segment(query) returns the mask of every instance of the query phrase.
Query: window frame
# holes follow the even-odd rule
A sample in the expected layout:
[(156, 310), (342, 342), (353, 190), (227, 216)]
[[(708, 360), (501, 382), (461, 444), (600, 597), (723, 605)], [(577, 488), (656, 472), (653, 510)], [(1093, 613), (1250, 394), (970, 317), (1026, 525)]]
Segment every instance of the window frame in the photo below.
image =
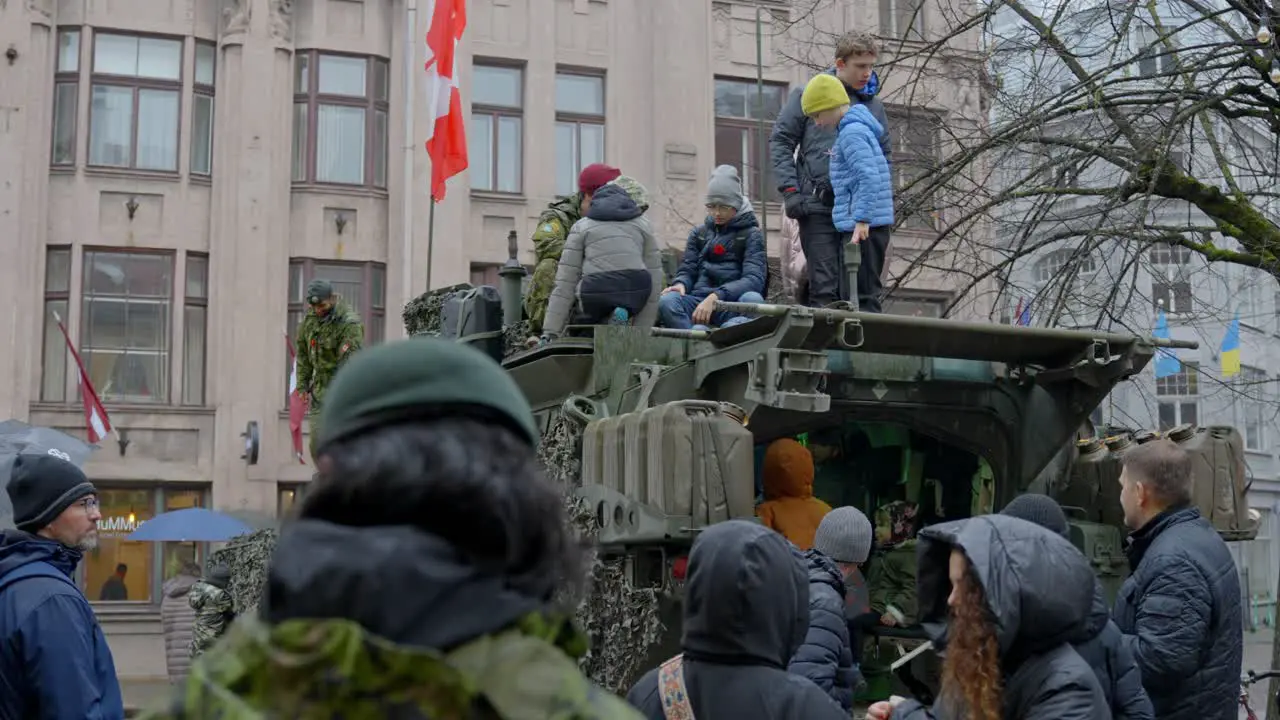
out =
[[(183, 98), (187, 79), (184, 58), (187, 37), (153, 33), (101, 30), (95, 28), (92, 32), (89, 56), (89, 86), (90, 104), (87, 124), (85, 165), (90, 168), (111, 171), (163, 176), (178, 176), (181, 171)], [(96, 72), (96, 50), (100, 37), (105, 35), (147, 39), (174, 41), (179, 42), (178, 80), (168, 80)], [(92, 159), (94, 116), (92, 99), (94, 88), (99, 86), (128, 88), (132, 91), (130, 164), (126, 166), (95, 164)], [(174, 128), (174, 166), (172, 170), (143, 168), (137, 167), (140, 94), (141, 90), (152, 90), (176, 93), (178, 105), (177, 119)]]
[[(761, 144), (757, 135), (761, 132), (760, 118), (751, 117), (749, 106), (745, 106), (742, 116), (720, 115), (715, 105), (716, 92), (720, 83), (744, 86), (753, 96), (756, 92), (756, 80), (725, 75), (714, 75), (712, 84), (713, 138), (712, 154), (715, 165), (728, 164), (736, 168), (743, 183), (743, 192), (753, 204), (767, 203), (772, 206), (781, 206), (783, 199), (778, 187), (771, 159), (767, 135), (763, 144), (766, 157), (757, 159), (753, 155), (760, 152)], [(718, 157), (716, 150), (721, 129), (744, 133), (749, 148), (744, 154), (740, 164)], [(784, 82), (764, 81), (763, 86), (780, 91), (778, 107), (780, 112), (785, 107), (791, 92), (790, 84)], [(764, 118), (764, 133), (770, 133), (777, 115), (773, 118)], [(759, 111), (768, 113), (768, 108), (760, 108)], [(761, 186), (765, 187), (764, 194), (759, 191)]]
[[(208, 337), (209, 277), (210, 261), (208, 253), (186, 252), (183, 263), (182, 286), (182, 297), (183, 319), (182, 326), (182, 355), (180, 359), (182, 385), (179, 401), (184, 406), (206, 407), (208, 403)], [(202, 308), (204, 312), (204, 325), (202, 329), (201, 353), (199, 374), (200, 380), (199, 399), (189, 399), (187, 391), (189, 386), (191, 369), (187, 355), (189, 335), (191, 331), (187, 311), (192, 308)], [(204, 263), (203, 296), (192, 296), (188, 291), (193, 260)]]
[[(44, 322), (42, 326), (41, 371), (40, 390), (38, 396), (41, 402), (52, 403), (68, 403), (69, 360), (66, 341), (56, 323), (50, 324), (52, 312), (50, 305), (61, 301), (63, 310), (60, 314), (65, 328), (70, 321), (71, 302), (74, 271), (74, 249), (69, 245), (58, 245), (45, 247), (45, 273), (42, 279)], [(49, 290), (49, 271), (51, 256), (57, 253), (65, 253), (67, 270), (66, 281), (66, 289), (53, 291)], [(51, 362), (57, 362), (48, 356), (52, 347), (58, 348), (61, 365), (61, 381), (58, 386), (57, 397), (51, 397), (46, 394)]]
[[(913, 317), (926, 317), (938, 319), (943, 319), (946, 306), (952, 299), (952, 294), (944, 291), (932, 291), (925, 289), (902, 288), (885, 296), (883, 302), (885, 314)], [(903, 307), (914, 306), (924, 309), (936, 310), (936, 314), (922, 314), (918, 312), (911, 315), (894, 312), (895, 305)]]
[[(557, 83), (561, 75), (600, 81), (601, 103), (600, 114), (585, 113), (562, 110), (557, 106), (555, 110), (555, 125), (568, 124), (573, 126), (574, 145), (571, 149), (576, 166), (573, 187), (567, 192), (563, 192), (561, 187), (556, 188), (556, 195), (571, 195), (577, 192), (576, 177), (586, 165), (582, 160), (582, 126), (599, 127), (602, 138), (602, 144), (599, 162), (607, 162), (607, 113), (608, 93), (607, 72), (602, 69), (567, 67), (557, 67), (555, 77)], [(555, 146), (554, 150), (558, 160), (562, 148)]]
[[(291, 74), (292, 97), (290, 123), (296, 146), (297, 124), (297, 105), (306, 104), (306, 129), (302, 179), (297, 178), (294, 171), (297, 158), (291, 155), (291, 182), (294, 187), (325, 187), (358, 188), (381, 193), (387, 192), (391, 138), (389, 109), (391, 90), (389, 59), (378, 55), (346, 52), (314, 48), (296, 51)], [(323, 105), (365, 109), (362, 184), (318, 180), (317, 173), (319, 108)], [(352, 58), (366, 60), (365, 97), (320, 93), (320, 61), (322, 57)], [(378, 113), (382, 113), (386, 120), (386, 128), (381, 149), (375, 146)], [(387, 80), (385, 98), (378, 98), (378, 63), (384, 68)], [(306, 58), (306, 90), (299, 91), (300, 61)], [(377, 152), (383, 153), (381, 184), (377, 178)]]
[[(1196, 416), (1191, 423), (1199, 426), (1199, 380), (1200, 362), (1191, 360), (1180, 360), (1180, 371), (1172, 376), (1155, 379), (1154, 389), (1157, 400), (1156, 426), (1163, 432), (1177, 425), (1186, 423), (1187, 407), (1192, 408), (1191, 412)], [(1161, 411), (1167, 407), (1171, 409), (1176, 422), (1167, 426), (1161, 419)]]
[[(1151, 295), (1154, 310), (1158, 312), (1163, 311), (1170, 316), (1184, 315), (1193, 312), (1194, 298), (1190, 281), (1186, 279), (1177, 279), (1173, 280), (1152, 278)], [(1163, 299), (1167, 302), (1162, 305), (1159, 301)], [(1160, 293), (1162, 287), (1166, 292)]]
[[(191, 127), (188, 151), (188, 173), (192, 176), (202, 178), (211, 178), (214, 158), (214, 149), (216, 134), (213, 129), (216, 116), (216, 94), (218, 51), (217, 43), (197, 38), (194, 43), (192, 73)], [(196, 129), (198, 98), (206, 98), (209, 103), (209, 130), (207, 146), (208, 160), (208, 169), (198, 171), (195, 167), (195, 143), (197, 139)], [(205, 84), (200, 82), (198, 73), (199, 53), (201, 47), (212, 48), (212, 83)]]
[[(1267, 383), (1274, 382), (1264, 369), (1253, 366), (1242, 365), (1239, 373), (1234, 379), (1237, 389), (1244, 397), (1241, 410), (1240, 427), (1244, 449), (1249, 452), (1262, 453), (1267, 451), (1267, 440), (1265, 412)], [(1250, 443), (1250, 415), (1256, 413), (1255, 442)], [(1254, 387), (1254, 393), (1249, 392), (1250, 387)]]
[[(85, 334), (89, 326), (89, 320), (84, 312), (84, 305), (89, 296), (85, 274), (91, 269), (86, 256), (92, 253), (161, 257), (167, 258), (170, 265), (170, 278), (166, 334), (167, 346), (162, 366), (165, 374), (162, 384), (164, 391), (162, 399), (148, 401), (131, 398), (122, 400), (107, 396), (105, 388), (95, 385), (95, 390), (104, 404), (138, 405), (147, 407), (176, 405), (173, 400), (174, 380), (173, 370), (175, 337), (175, 306), (180, 302), (176, 291), (178, 280), (177, 252), (173, 250), (150, 248), (87, 246), (80, 249), (81, 257), (80, 275), (81, 279), (78, 301), (80, 306), (80, 321), (75, 332), (78, 351), (82, 357), (86, 354)], [(74, 399), (79, 402), (82, 397), (78, 382)], [(182, 289), (185, 296), (185, 281)], [(86, 374), (91, 371), (86, 366)]]
[[(79, 89), (84, 62), (83, 53), (83, 28), (79, 26), (57, 26), (55, 34), (53, 92), (51, 111), (50, 166), (56, 168), (74, 168), (77, 164), (79, 140)], [(69, 158), (59, 162), (57, 151), (58, 141), (58, 120), (65, 113), (70, 113), (70, 139)], [(65, 70), (60, 67), (62, 38), (67, 35), (75, 35), (76, 61), (74, 69)], [(61, 114), (58, 103), (59, 95), (59, 87), (70, 86), (73, 90), (68, 108), (62, 108)]]
[[(107, 601), (92, 599), (98, 595), (87, 586), (87, 563), (80, 562), (73, 574), (73, 579), (93, 608), (159, 608), (162, 601), (164, 577), (164, 559), (167, 542), (151, 542), (150, 570), (150, 599), (146, 601), (131, 600), (123, 601)], [(212, 489), (210, 485), (198, 483), (93, 480), (98, 490), (147, 491), (152, 495), (151, 504), (153, 517), (166, 511), (166, 492), (200, 491), (201, 495), (199, 507), (212, 508)], [(196, 562), (202, 566), (211, 553), (211, 543), (195, 542)]]
[[(495, 105), (476, 102), (473, 96), (468, 119), (468, 132), (470, 137), (470, 122), (478, 115), (491, 117), (493, 131), (490, 148), (490, 187), (476, 187), (475, 173), (469, 173), (470, 190), (475, 193), (514, 197), (524, 196), (525, 188), (524, 182), (526, 146), (525, 137), (526, 125), (524, 121), (528, 96), (527, 87), (528, 73), (526, 64), (517, 60), (486, 58), (474, 58), (472, 65), (472, 74), (477, 67), (517, 71), (520, 77), (518, 85), (520, 95), (518, 107)], [(520, 128), (520, 146), (515, 190), (499, 190), (500, 145), (500, 118), (513, 118), (518, 120)]]
[(1186, 246), (1160, 242), (1154, 242), (1147, 249), (1149, 263), (1160, 267), (1172, 265), (1176, 267), (1188, 265), (1191, 261), (1192, 250)]
[[(881, 35), (894, 39), (921, 42), (926, 40), (927, 25), (926, 16), (926, 3), (922, 0), (879, 0), (879, 30)], [(910, 27), (904, 29), (898, 27), (903, 14), (899, 6), (903, 3), (917, 6), (911, 11), (910, 20)]]
[[(936, 191), (930, 195), (930, 209), (921, 209), (916, 215), (904, 216), (899, 209), (902, 191), (906, 184), (903, 173), (903, 168), (915, 170), (919, 177), (925, 177), (937, 171), (942, 162), (941, 115), (937, 112), (920, 106), (885, 105), (886, 117), (891, 128), (892, 158), (890, 165), (894, 199), (895, 224), (899, 230), (934, 233), (938, 230), (939, 219), (937, 215)], [(931, 147), (931, 157), (926, 158), (908, 145), (908, 138), (914, 139), (908, 131), (916, 120), (930, 122), (928, 143)]]
[[(307, 496), (311, 486), (309, 482), (276, 482), (276, 515), (277, 519), (283, 518)], [(288, 507), (284, 507), (285, 496), (292, 492)]]

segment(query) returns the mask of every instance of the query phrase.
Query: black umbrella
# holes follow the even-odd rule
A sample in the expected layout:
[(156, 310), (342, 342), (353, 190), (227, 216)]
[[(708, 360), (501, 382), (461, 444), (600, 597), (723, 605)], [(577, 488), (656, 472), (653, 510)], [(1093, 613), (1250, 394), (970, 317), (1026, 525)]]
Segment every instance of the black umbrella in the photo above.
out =
[(0, 423), (0, 529), (12, 528), (12, 507), (6, 490), (15, 458), (19, 455), (55, 455), (80, 467), (86, 462), (95, 447), (84, 441), (52, 428), (32, 426), (23, 422), (11, 419)]

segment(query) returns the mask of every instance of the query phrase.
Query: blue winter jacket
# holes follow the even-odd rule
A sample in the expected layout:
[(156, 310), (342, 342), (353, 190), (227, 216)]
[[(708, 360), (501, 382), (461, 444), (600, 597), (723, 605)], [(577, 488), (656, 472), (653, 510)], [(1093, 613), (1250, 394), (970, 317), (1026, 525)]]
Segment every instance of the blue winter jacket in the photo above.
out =
[(894, 222), (894, 207), (892, 177), (888, 163), (881, 148), (880, 141), (884, 128), (865, 104), (853, 104), (842, 119), (830, 163), (830, 178), (835, 199), (832, 214), (834, 226), (842, 232), (851, 232), (858, 221), (868, 223), (871, 227), (892, 226)]
[(710, 215), (703, 225), (692, 230), (687, 241), (685, 252), (674, 282), (684, 286), (689, 296), (703, 298), (714, 292), (721, 301), (734, 302), (745, 293), (754, 292), (764, 295), (768, 269), (764, 239), (754, 212), (747, 210), (739, 213), (723, 226), (717, 226)]
[(855, 692), (863, 679), (853, 659), (849, 634), (845, 619), (845, 583), (835, 562), (819, 551), (811, 549), (800, 555), (800, 561), (804, 562), (809, 576), (809, 626), (803, 643), (796, 651), (789, 662), (788, 671), (806, 678), (823, 690), (846, 711), (851, 711)]
[(123, 703), (110, 650), (89, 603), (70, 578), (82, 554), (50, 540), (11, 529), (0, 534), (0, 718), (39, 718), (43, 720), (121, 720), (124, 716)]

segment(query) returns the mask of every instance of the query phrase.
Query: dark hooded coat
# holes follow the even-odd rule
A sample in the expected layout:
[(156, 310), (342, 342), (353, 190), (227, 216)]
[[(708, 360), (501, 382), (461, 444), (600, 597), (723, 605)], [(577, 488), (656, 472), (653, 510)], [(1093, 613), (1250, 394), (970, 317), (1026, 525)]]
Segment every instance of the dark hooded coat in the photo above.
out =
[[(930, 526), (920, 532), (918, 583), (922, 623), (939, 638), (948, 614), (946, 601), (950, 590), (949, 559), (953, 547), (963, 551), (983, 588), (989, 608), (997, 623), (997, 637), (1003, 670), (1003, 719), (1008, 720), (1105, 720), (1112, 717), (1096, 675), (1070, 644), (1084, 629), (1093, 603), (1094, 575), (1086, 559), (1068, 540), (1034, 523), (1003, 515), (987, 515)], [(906, 701), (893, 712), (893, 720), (960, 719), (963, 715), (944, 698), (931, 709), (915, 701)]]
[[(684, 681), (693, 714), (699, 720), (848, 720), (849, 715), (808, 679), (787, 672), (788, 661), (803, 641), (809, 626), (808, 575), (783, 537), (761, 525), (745, 521), (727, 521), (711, 526), (696, 539), (689, 558), (684, 609), (683, 658)], [(650, 720), (664, 720), (657, 668), (640, 678), (626, 698)]]
[(852, 710), (855, 689), (861, 682), (861, 676), (854, 662), (849, 633), (845, 617), (845, 583), (837, 564), (819, 551), (812, 548), (802, 555), (809, 578), (809, 627), (803, 643), (792, 656), (789, 666), (790, 672), (806, 677), (817, 685), (843, 708)]
[(1074, 645), (1077, 652), (1094, 670), (1115, 720), (1154, 720), (1154, 712), (1151, 701), (1143, 687), (1140, 671), (1134, 658), (1124, 643), (1119, 629), (1111, 619), (1100, 585), (1095, 581), (1093, 605), (1081, 637)]

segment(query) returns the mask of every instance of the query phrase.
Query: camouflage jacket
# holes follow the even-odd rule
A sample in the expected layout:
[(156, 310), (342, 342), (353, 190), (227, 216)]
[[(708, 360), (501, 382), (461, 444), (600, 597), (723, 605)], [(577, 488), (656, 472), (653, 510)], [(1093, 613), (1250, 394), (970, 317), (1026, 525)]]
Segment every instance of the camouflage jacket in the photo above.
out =
[(234, 616), (233, 599), (230, 593), (224, 589), (200, 580), (193, 585), (188, 598), (189, 605), (197, 612), (192, 628), (191, 653), (193, 657), (205, 652), (225, 631), (229, 622)]
[(322, 401), (324, 392), (339, 366), (353, 353), (362, 347), (364, 330), (359, 318), (346, 304), (339, 302), (323, 318), (309, 308), (298, 329), (296, 342), (297, 380), (299, 389), (311, 391), (311, 408), (318, 409)]
[(541, 332), (547, 306), (554, 286), (558, 263), (570, 229), (580, 218), (581, 194), (576, 193), (551, 203), (540, 215), (537, 227), (532, 237), (534, 243), (537, 263), (531, 278), (524, 302), (525, 314), (535, 335)]
[(620, 699), (598, 688), (583, 676), (569, 650), (585, 651), (585, 644), (576, 633), (569, 646), (551, 639), (564, 633), (532, 615), (512, 629), (478, 638), (446, 654), (426, 649), (396, 645), (366, 632), (359, 624), (346, 620), (291, 620), (272, 626), (248, 615), (235, 623), (221, 643), (200, 658), (167, 706), (139, 716), (150, 720), (216, 717), (254, 720), (271, 718), (377, 720), (384, 718), (531, 720), (640, 720), (644, 717)]

